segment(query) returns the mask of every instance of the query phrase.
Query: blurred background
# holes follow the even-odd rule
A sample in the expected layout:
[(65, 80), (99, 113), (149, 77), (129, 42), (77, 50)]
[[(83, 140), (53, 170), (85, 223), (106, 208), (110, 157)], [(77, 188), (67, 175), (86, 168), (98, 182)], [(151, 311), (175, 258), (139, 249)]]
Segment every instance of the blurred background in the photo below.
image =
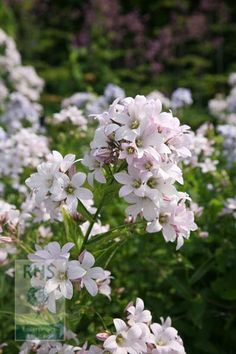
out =
[(128, 94), (145, 93), (157, 88), (167, 95), (177, 87), (189, 87), (198, 103), (204, 103), (225, 85), (227, 74), (236, 70), (236, 48), (235, 44), (236, 32), (236, 4), (234, 0), (181, 0), (149, 0), (68, 0), (1, 0), (0, 15), (1, 27), (17, 41), (19, 50), (23, 54), (25, 63), (35, 66), (40, 75), (47, 81), (46, 94), (64, 96), (74, 92), (87, 90), (102, 93), (106, 84), (111, 82), (122, 86)]

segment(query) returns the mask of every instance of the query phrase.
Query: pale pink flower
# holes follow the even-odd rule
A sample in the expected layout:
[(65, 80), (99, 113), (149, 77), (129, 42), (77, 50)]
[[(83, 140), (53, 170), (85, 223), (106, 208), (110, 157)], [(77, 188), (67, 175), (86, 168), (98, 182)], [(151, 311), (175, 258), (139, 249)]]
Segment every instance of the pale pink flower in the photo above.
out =
[(95, 263), (95, 259), (92, 254), (86, 251), (85, 251), (79, 256), (79, 260), (81, 268), (83, 268), (85, 272), (83, 276), (79, 278), (82, 289), (84, 286), (92, 297), (93, 296), (97, 295), (98, 291), (98, 286), (96, 281), (99, 280), (106, 278), (106, 275), (104, 270), (100, 267), (92, 267)]
[(142, 299), (138, 298), (136, 300), (135, 306), (133, 303), (127, 306), (126, 311), (128, 314), (127, 318), (128, 320), (128, 324), (131, 326), (135, 324), (136, 323), (147, 323), (151, 322), (152, 318), (151, 312), (149, 310), (145, 310), (144, 307), (144, 303)]

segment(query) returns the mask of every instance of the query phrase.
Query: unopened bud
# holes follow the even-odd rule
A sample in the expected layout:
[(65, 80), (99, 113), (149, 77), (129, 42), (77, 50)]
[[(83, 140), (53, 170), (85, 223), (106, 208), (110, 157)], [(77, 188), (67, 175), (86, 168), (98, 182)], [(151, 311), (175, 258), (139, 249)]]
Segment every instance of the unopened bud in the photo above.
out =
[(134, 217), (132, 216), (127, 216), (124, 221), (125, 224), (130, 224), (134, 223)]
[(109, 336), (110, 334), (106, 332), (104, 332), (96, 334), (96, 339), (101, 341), (105, 341)]
[(203, 238), (207, 238), (209, 235), (210, 234), (206, 231), (203, 231), (199, 232), (199, 237)]
[(76, 170), (76, 165), (74, 164), (69, 168), (68, 173), (68, 174), (71, 180), (72, 176), (73, 178), (73, 175), (75, 175), (77, 171)]
[(74, 221), (81, 223), (85, 222), (86, 220), (84, 216), (80, 213), (76, 211), (71, 214), (71, 215)]

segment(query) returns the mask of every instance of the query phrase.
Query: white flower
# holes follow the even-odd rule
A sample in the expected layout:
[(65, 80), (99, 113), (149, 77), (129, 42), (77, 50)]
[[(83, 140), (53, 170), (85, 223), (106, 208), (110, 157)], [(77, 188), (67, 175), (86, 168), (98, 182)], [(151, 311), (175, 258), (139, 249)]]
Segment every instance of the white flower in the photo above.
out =
[(193, 103), (191, 91), (189, 89), (185, 88), (178, 88), (172, 93), (171, 100), (171, 106), (175, 109), (190, 105)]
[(98, 293), (99, 293), (109, 298), (110, 300), (111, 290), (110, 283), (112, 278), (111, 273), (110, 271), (105, 270), (104, 273), (104, 278), (96, 280), (98, 287)]
[(10, 76), (11, 80), (16, 90), (33, 101), (35, 101), (39, 100), (40, 96), (40, 94), (43, 90), (44, 82), (37, 74), (34, 68), (30, 66), (19, 66), (10, 71)]
[(9, 93), (7, 88), (2, 80), (0, 80), (0, 107), (1, 107), (7, 97)]
[(73, 295), (73, 288), (71, 280), (74, 280), (80, 278), (85, 274), (85, 270), (81, 267), (79, 261), (70, 261), (59, 259), (54, 260), (49, 264), (50, 270), (53, 274), (53, 278), (46, 279), (45, 288), (46, 292), (49, 294), (57, 290), (64, 298), (71, 299)]
[(234, 72), (230, 74), (228, 80), (229, 85), (233, 87), (236, 86), (236, 73)]
[(144, 216), (145, 220), (150, 221), (154, 220), (155, 217), (158, 213), (158, 204), (151, 199), (147, 197), (141, 197), (135, 195), (135, 194), (131, 194), (127, 196), (126, 195), (125, 200), (132, 205), (126, 208), (126, 214), (131, 216), (135, 219), (140, 213)]
[(128, 318), (128, 324), (131, 326), (135, 324), (136, 323), (148, 323), (152, 320), (152, 316), (150, 311), (144, 309), (144, 303), (142, 299), (138, 298), (136, 299), (136, 303), (135, 305), (131, 304), (126, 308), (126, 310), (128, 313), (127, 320)]
[[(90, 238), (96, 235), (107, 232), (109, 229), (109, 225), (102, 225), (100, 221), (100, 219), (98, 222), (94, 223), (94, 224), (90, 232), (89, 237)], [(80, 225), (80, 226), (83, 233), (85, 235), (87, 231), (90, 224), (88, 221), (87, 221)]]
[(7, 72), (12, 70), (15, 66), (17, 66), (21, 64), (21, 59), (20, 54), (17, 49), (14, 40), (10, 37), (1, 29), (0, 30), (0, 46), (3, 46), (4, 50), (4, 53), (1, 53), (0, 60), (0, 66), (1, 70), (3, 70)]
[(114, 100), (118, 98), (122, 98), (121, 99), (125, 97), (125, 93), (123, 89), (116, 85), (110, 83), (105, 87), (104, 94), (104, 95), (110, 103), (111, 102)]
[(224, 116), (224, 114), (227, 108), (227, 102), (225, 98), (221, 95), (219, 93), (216, 97), (210, 100), (209, 100), (208, 104), (208, 108), (211, 114), (216, 117), (219, 118), (223, 118)]
[(68, 154), (63, 157), (59, 152), (54, 150), (51, 155), (47, 156), (49, 161), (58, 165), (58, 169), (60, 169), (60, 171), (64, 173), (68, 171), (68, 170), (75, 162), (75, 155), (73, 154)]
[(103, 346), (106, 350), (111, 352), (114, 354), (135, 354), (143, 352), (146, 352), (147, 348), (146, 344), (143, 338), (143, 331), (140, 325), (136, 324), (131, 327), (128, 327), (123, 320), (119, 319), (115, 319), (113, 320), (116, 330), (116, 334), (108, 337), (104, 342)]
[(128, 170), (128, 174), (124, 171), (115, 174), (114, 176), (117, 181), (123, 185), (119, 191), (119, 195), (120, 197), (124, 197), (132, 193), (138, 195), (142, 194), (143, 186), (143, 181), (146, 175), (142, 174), (141, 174), (139, 170), (129, 166)]
[(49, 227), (50, 226), (46, 227), (43, 225), (42, 225), (38, 228), (38, 232), (41, 238), (44, 239), (50, 239), (53, 235), (51, 228)]
[(64, 343), (53, 341), (47, 341), (45, 342), (43, 341), (40, 346), (38, 350), (37, 349), (37, 354), (73, 354), (79, 350), (80, 350), (80, 347), (75, 347), (71, 345)]
[(87, 127), (87, 121), (83, 114), (83, 112), (75, 106), (70, 106), (53, 115), (54, 118), (56, 123), (60, 123), (64, 122), (69, 121), (76, 126), (78, 126), (85, 130)]
[(170, 149), (168, 147), (164, 142), (163, 135), (157, 131), (153, 125), (152, 124), (148, 124), (148, 122), (143, 122), (140, 126), (139, 132), (135, 138), (135, 147), (137, 152), (137, 156), (138, 158), (142, 158), (146, 153), (146, 155), (150, 155), (152, 156), (158, 160), (160, 159), (160, 154), (170, 153)]
[(157, 219), (148, 224), (147, 229), (148, 232), (157, 232), (162, 230), (163, 235), (166, 242), (173, 242), (177, 239), (177, 245), (176, 249), (179, 249), (183, 244), (185, 239), (189, 238), (190, 232), (196, 230), (197, 226), (194, 222), (194, 214), (191, 210), (187, 210), (184, 201), (178, 202), (178, 198), (174, 198), (170, 201), (165, 201), (160, 205), (159, 214)]
[(6, 125), (7, 129), (10, 133), (20, 130), (23, 126), (25, 122), (35, 130), (39, 129), (39, 118), (41, 114), (42, 108), (38, 103), (33, 103), (26, 97), (19, 92), (14, 92), (9, 95), (9, 100), (6, 105), (4, 113), (1, 116), (1, 121)]
[(199, 163), (198, 165), (201, 169), (203, 173), (207, 173), (216, 171), (216, 167), (219, 162), (218, 160), (211, 160), (210, 158), (206, 158), (205, 161)]
[(33, 269), (39, 269), (39, 272), (34, 275), (31, 279), (31, 285), (40, 291), (44, 291), (47, 296), (45, 304), (51, 312), (56, 312), (56, 301), (61, 298), (71, 299), (73, 295), (73, 288), (72, 281), (79, 279), (87, 273), (80, 265), (80, 262), (75, 260), (69, 261), (70, 254), (69, 251), (74, 245), (73, 243), (67, 243), (61, 248), (58, 242), (51, 242), (43, 249), (36, 245), (36, 252), (28, 256), (29, 260), (33, 262), (32, 267), (36, 267)]
[[(26, 185), (35, 191), (35, 194), (36, 202), (39, 203), (46, 199), (48, 193), (52, 190), (56, 173), (58, 173), (59, 174), (58, 169), (58, 165), (54, 163), (49, 162), (45, 162), (45, 163), (40, 164), (37, 169), (38, 172), (33, 174), (25, 181)], [(58, 179), (60, 175), (57, 175)]]
[(75, 212), (78, 204), (78, 199), (84, 204), (90, 205), (93, 195), (89, 189), (82, 187), (86, 179), (86, 174), (81, 172), (76, 173), (75, 164), (75, 155), (69, 154), (64, 157), (57, 151), (53, 151), (53, 153), (48, 156), (49, 161), (40, 164), (37, 169), (38, 172), (31, 175), (26, 181), (27, 186), (33, 190), (36, 204), (33, 208), (41, 206), (41, 209), (46, 208), (46, 212), (49, 213), (51, 219), (62, 220), (61, 209), (62, 206), (66, 206), (71, 213)]
[(93, 186), (94, 182), (94, 179), (99, 182), (102, 183), (106, 183), (106, 179), (102, 171), (101, 164), (101, 163), (97, 161), (95, 157), (90, 154), (85, 154), (85, 155), (82, 162), (83, 165), (89, 168), (92, 172), (88, 173), (88, 181), (91, 186)]
[(0, 174), (8, 177), (17, 182), (25, 167), (37, 167), (41, 162), (43, 157), (45, 157), (49, 152), (48, 146), (48, 142), (47, 138), (41, 135), (37, 135), (29, 128), (25, 129), (22, 129), (18, 132), (10, 136), (5, 135), (5, 139), (0, 139)]
[(160, 324), (154, 323), (150, 326), (153, 334), (153, 343), (155, 347), (152, 351), (152, 354), (186, 354), (185, 351), (182, 340), (181, 339), (178, 335), (177, 330), (172, 327), (171, 326), (171, 319), (168, 317), (165, 322), (161, 317), (162, 324)]
[(74, 174), (71, 179), (65, 174), (58, 175), (55, 180), (52, 189), (51, 187), (52, 199), (55, 201), (61, 201), (65, 200), (66, 205), (68, 206), (69, 210), (74, 211), (76, 210), (78, 204), (78, 200), (88, 200), (92, 199), (93, 195), (91, 191), (86, 188), (82, 187), (86, 179), (85, 173), (79, 172)]
[(80, 255), (79, 259), (80, 265), (85, 271), (85, 273), (80, 280), (82, 289), (85, 286), (90, 295), (94, 296), (97, 295), (98, 291), (98, 286), (96, 282), (96, 280), (101, 280), (107, 277), (104, 270), (100, 267), (92, 267), (95, 263), (95, 259), (92, 254), (86, 251), (85, 251)]
[(228, 214), (232, 214), (235, 219), (236, 217), (236, 198), (228, 198), (224, 203), (224, 209), (223, 209), (221, 214), (223, 215)]
[(62, 248), (58, 242), (54, 241), (49, 243), (43, 248), (39, 247), (41, 246), (35, 245), (35, 247), (36, 251), (28, 256), (29, 260), (34, 261), (41, 261), (48, 260), (50, 261), (54, 259), (55, 260), (60, 259), (64, 260), (68, 260), (70, 256), (69, 250), (73, 247), (74, 247), (74, 243), (68, 242), (70, 243), (66, 243)]
[(162, 92), (156, 90), (154, 91), (149, 94), (148, 94), (147, 98), (149, 99), (156, 100), (160, 100), (162, 104), (165, 108), (170, 108), (170, 102), (169, 98), (165, 96)]
[(85, 108), (87, 103), (90, 102), (94, 101), (96, 98), (96, 97), (94, 94), (86, 92), (80, 92), (73, 94), (71, 97), (67, 98), (62, 101), (62, 107), (65, 108), (69, 106), (76, 106), (83, 109)]

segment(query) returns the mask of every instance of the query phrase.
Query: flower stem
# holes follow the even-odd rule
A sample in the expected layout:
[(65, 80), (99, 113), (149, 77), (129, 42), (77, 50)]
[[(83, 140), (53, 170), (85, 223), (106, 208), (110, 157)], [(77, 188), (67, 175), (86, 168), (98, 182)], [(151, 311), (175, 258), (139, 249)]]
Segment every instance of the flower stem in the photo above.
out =
[(97, 219), (103, 205), (103, 203), (105, 198), (105, 194), (104, 192), (103, 197), (102, 197), (96, 212), (93, 218), (93, 219), (90, 223), (87, 231), (85, 235), (82, 247), (83, 250), (84, 248), (84, 247), (88, 241), (89, 236), (94, 225)]

